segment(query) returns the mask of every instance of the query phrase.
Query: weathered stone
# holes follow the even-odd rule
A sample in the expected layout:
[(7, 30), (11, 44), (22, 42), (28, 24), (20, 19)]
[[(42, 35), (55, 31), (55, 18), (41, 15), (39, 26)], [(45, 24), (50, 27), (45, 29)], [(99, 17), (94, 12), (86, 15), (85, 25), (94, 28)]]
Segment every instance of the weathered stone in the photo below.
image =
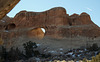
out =
[(12, 21), (12, 18), (11, 18), (7, 16), (4, 17), (4, 19), (3, 17), (1, 21), (0, 19), (0, 30), (5, 30), (6, 26), (10, 24), (9, 23), (13, 22)]
[(11, 9), (13, 9), (15, 6), (20, 0), (0, 0), (0, 21), (9, 11), (10, 13)]
[[(100, 35), (99, 27), (92, 22), (90, 16), (86, 13), (84, 13), (84, 12), (79, 15), (78, 14), (74, 14), (70, 16), (67, 13), (66, 15), (66, 11), (65, 9), (61, 7), (56, 7), (58, 8), (53, 8), (47, 11), (43, 12), (32, 12), (22, 11), (17, 14), (13, 19), (8, 19), (7, 17), (7, 20), (11, 20), (12, 21), (7, 21), (9, 22), (5, 23), (5, 30), (13, 30), (11, 29), (19, 30), (21, 29), (22, 31), (26, 29), (26, 31), (30, 31), (29, 32), (35, 28), (36, 31), (36, 28), (44, 28), (46, 31), (45, 36), (48, 36), (54, 38), (64, 38), (68, 37), (81, 36), (86, 37), (84, 36), (89, 37), (93, 37), (91, 38), (99, 37)], [(28, 35), (29, 37), (29, 34), (26, 34), (26, 36)], [(30, 36), (32, 36), (32, 31), (31, 34)], [(34, 31), (33, 35), (35, 33)], [(37, 37), (39, 35), (38, 33)], [(40, 29), (39, 31), (41, 31)]]
[[(60, 45), (66, 49), (66, 44), (69, 49), (71, 44), (72, 47), (76, 47), (83, 46), (86, 44), (87, 38), (90, 39), (87, 41), (90, 41), (91, 38), (93, 42), (95, 38), (99, 38), (100, 36), (100, 29), (97, 25), (93, 23), (90, 17), (87, 13), (84, 13), (84, 12), (79, 15), (78, 14), (74, 14), (70, 16), (67, 13), (66, 15), (66, 10), (64, 8), (60, 7), (55, 7), (57, 8), (54, 8), (44, 12), (32, 12), (22, 11), (16, 14), (17, 15), (13, 18), (8, 20), (12, 20), (10, 21), (9, 21), (3, 25), (4, 24), (0, 25), (4, 27), (1, 28), (1, 33), (3, 34), (0, 34), (3, 40), (6, 41), (8, 40), (8, 43), (7, 44), (16, 46), (14, 45), (21, 43), (19, 44), (23, 43), (28, 40), (33, 39), (34, 39), (34, 38), (39, 40), (40, 41), (40, 39), (52, 47), (51, 45), (56, 45), (54, 44), (49, 42), (49, 41), (56, 42), (59, 46), (57, 47), (60, 47)], [(44, 34), (43, 31), (40, 29), (42, 28), (44, 28), (46, 32)], [(49, 38), (50, 40), (46, 39)], [(58, 38), (60, 40), (57, 40)], [(43, 44), (42, 43), (42, 42), (39, 43)], [(53, 46), (53, 47), (57, 48), (54, 46)], [(55, 41), (59, 41), (57, 42)], [(80, 42), (81, 40), (81, 44)], [(13, 39), (15, 40), (12, 40)], [(47, 40), (44, 40), (45, 39)], [(55, 40), (52, 40), (53, 39)]]
[(12, 22), (16, 25), (16, 29), (29, 28), (43, 28), (47, 31), (46, 32), (45, 36), (48, 36), (54, 38), (64, 38), (68, 37), (81, 36), (86, 37), (84, 36), (89, 37), (94, 37), (92, 38), (97, 37), (99, 37), (100, 35), (99, 27), (92, 22), (90, 16), (86, 13), (84, 12), (79, 15), (78, 14), (74, 14), (70, 16), (67, 14), (66, 15), (66, 11), (65, 9), (61, 7), (56, 7), (58, 8), (53, 8), (47, 11), (43, 12), (32, 12), (22, 11), (17, 14), (14, 18), (13, 21), (15, 22)]

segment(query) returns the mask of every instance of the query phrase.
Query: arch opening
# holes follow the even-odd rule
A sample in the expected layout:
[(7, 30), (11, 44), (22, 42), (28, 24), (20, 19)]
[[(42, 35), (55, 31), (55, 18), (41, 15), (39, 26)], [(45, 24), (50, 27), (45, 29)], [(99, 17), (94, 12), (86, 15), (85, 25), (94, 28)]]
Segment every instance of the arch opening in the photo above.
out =
[(43, 39), (45, 35), (45, 29), (43, 28), (35, 28), (31, 30), (28, 32), (29, 39), (30, 38), (34, 38), (39, 39)]
[(44, 33), (45, 35), (45, 30), (46, 29), (42, 28), (41, 29)]
[(17, 26), (13, 23), (9, 24), (8, 24), (5, 29), (6, 30), (10, 30), (15, 28)]

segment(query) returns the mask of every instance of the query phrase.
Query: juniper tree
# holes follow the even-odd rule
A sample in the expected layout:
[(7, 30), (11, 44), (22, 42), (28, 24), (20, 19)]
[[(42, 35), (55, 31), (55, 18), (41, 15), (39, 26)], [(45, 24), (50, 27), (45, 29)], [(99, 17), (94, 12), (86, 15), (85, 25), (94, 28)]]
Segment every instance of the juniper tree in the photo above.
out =
[(26, 57), (29, 58), (33, 56), (34, 56), (34, 49), (38, 47), (37, 46), (35, 42), (34, 43), (30, 41), (28, 42), (27, 42), (23, 44), (25, 51)]

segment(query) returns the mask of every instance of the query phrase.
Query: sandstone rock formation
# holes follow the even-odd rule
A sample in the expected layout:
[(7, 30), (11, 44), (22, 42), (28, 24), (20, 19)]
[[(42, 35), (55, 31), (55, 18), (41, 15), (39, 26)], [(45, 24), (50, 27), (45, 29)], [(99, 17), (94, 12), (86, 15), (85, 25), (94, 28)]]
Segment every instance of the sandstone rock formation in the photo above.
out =
[(89, 37), (96, 38), (94, 37), (99, 37), (100, 35), (100, 31), (99, 27), (92, 22), (90, 16), (86, 13), (84, 13), (84, 12), (79, 15), (78, 14), (74, 14), (70, 16), (67, 14), (66, 15), (66, 10), (64, 8), (58, 7), (57, 8), (53, 8), (47, 11), (43, 12), (32, 12), (22, 11), (17, 14), (14, 18), (13, 21), (15, 22), (13, 22), (16, 26), (15, 30), (16, 29), (31, 28), (44, 28), (46, 31), (45, 36), (49, 36), (55, 38), (60, 38), (73, 37), (80, 36)]
[(2, 19), (7, 13), (11, 11), (11, 9), (21, 0), (0, 0), (0, 19)]
[[(36, 39), (50, 38), (55, 39), (60, 39), (59, 41), (63, 39), (69, 38), (71, 40), (64, 40), (64, 43), (63, 41), (56, 43), (59, 44), (57, 45), (62, 44), (62, 47), (65, 43), (65, 45), (69, 44), (68, 46), (69, 48), (69, 45), (76, 45), (74, 46), (73, 47), (85, 45), (86, 43), (87, 42), (81, 39), (78, 38), (83, 37), (85, 37), (89, 39), (92, 39), (93, 42), (95, 38), (99, 38), (100, 36), (100, 29), (97, 25), (93, 23), (90, 17), (87, 13), (84, 12), (79, 15), (78, 14), (74, 14), (69, 16), (69, 14), (67, 14), (65, 9), (61, 7), (55, 7), (57, 8), (53, 8), (49, 10), (42, 12), (32, 12), (22, 11), (16, 14), (14, 18), (8, 20), (11, 20), (7, 22), (8, 23), (2, 24), (0, 26), (4, 26), (1, 28), (0, 29), (1, 29), (0, 33), (1, 33), (0, 35), (4, 41), (8, 41), (7, 45), (8, 43), (9, 45), (16, 44), (17, 44), (16, 42), (14, 43), (15, 39), (19, 42), (25, 41), (31, 39), (35, 38)], [(44, 34), (43, 31), (40, 29), (42, 28), (44, 28), (46, 32)], [(82, 41), (81, 43), (83, 44), (77, 44), (80, 43), (81, 40)], [(50, 45), (53, 45), (53, 43), (50, 43)], [(47, 43), (48, 45), (49, 41), (49, 39)], [(11, 40), (14, 39), (13, 41)], [(24, 39), (26, 40), (23, 40)], [(75, 40), (72, 40), (73, 39)], [(46, 43), (46, 40), (45, 41)]]
[(40, 29), (42, 28), (35, 28), (37, 29), (33, 29), (29, 31), (28, 32), (28, 37), (31, 38), (42, 39), (44, 36), (44, 32)]
[(2, 20), (0, 20), (0, 30), (5, 30), (6, 26), (10, 23), (12, 22), (12, 18), (11, 18), (7, 16), (3, 17), (5, 18), (2, 18)]

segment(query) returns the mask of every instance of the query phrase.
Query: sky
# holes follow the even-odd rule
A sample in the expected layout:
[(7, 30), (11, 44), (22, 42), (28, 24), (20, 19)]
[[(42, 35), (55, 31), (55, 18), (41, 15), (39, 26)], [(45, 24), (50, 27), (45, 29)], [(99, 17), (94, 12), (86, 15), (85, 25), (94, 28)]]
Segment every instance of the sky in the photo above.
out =
[(21, 0), (7, 15), (11, 17), (13, 17), (19, 12), (23, 10), (29, 11), (40, 12), (48, 10), (55, 7), (64, 7), (66, 9), (67, 13), (67, 14), (72, 15), (73, 13), (82, 14), (80, 13), (85, 12), (89, 14), (91, 18), (92, 21), (99, 26), (100, 26), (100, 19), (99, 21), (100, 17), (100, 0)]

